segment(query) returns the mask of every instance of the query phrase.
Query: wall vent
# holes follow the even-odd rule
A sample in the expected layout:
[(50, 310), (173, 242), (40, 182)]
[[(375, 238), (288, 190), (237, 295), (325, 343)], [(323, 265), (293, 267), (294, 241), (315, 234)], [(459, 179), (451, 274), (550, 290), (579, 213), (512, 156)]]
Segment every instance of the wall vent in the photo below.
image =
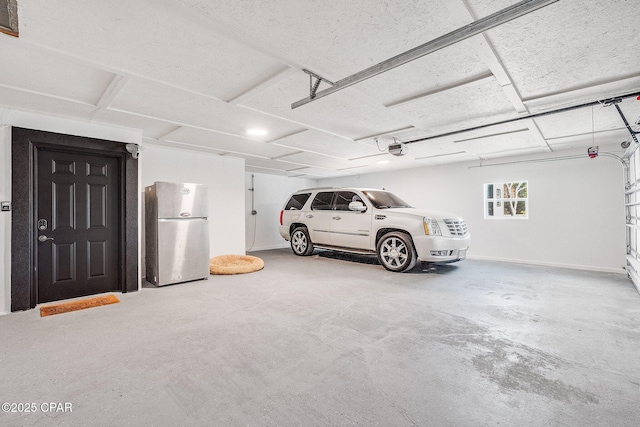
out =
[(18, 19), (17, 0), (0, 0), (0, 32), (16, 37), (18, 37)]

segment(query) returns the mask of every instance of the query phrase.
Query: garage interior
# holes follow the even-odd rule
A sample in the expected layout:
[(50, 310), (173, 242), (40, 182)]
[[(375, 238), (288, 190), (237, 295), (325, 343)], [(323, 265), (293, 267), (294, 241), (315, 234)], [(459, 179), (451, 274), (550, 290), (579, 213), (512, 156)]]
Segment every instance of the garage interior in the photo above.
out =
[[(0, 214), (0, 319), (2, 402), (70, 402), (74, 412), (0, 413), (0, 423), (11, 425), (543, 425), (637, 425), (640, 381), (636, 360), (640, 351), (637, 236), (639, 199), (640, 65), (635, 2), (620, 0), (433, 0), (414, 2), (225, 1), (195, 0), (116, 2), (57, 0), (40, 3), (3, 0), (0, 7), (0, 153), (0, 201), (10, 203)], [(37, 310), (17, 309), (12, 261), (25, 255), (12, 245), (13, 206), (30, 206), (30, 196), (17, 191), (12, 135), (15, 128), (116, 142), (137, 153), (137, 255), (127, 259), (139, 289), (117, 294), (120, 304), (41, 318)], [(318, 250), (312, 257), (295, 257), (278, 232), (278, 215), (292, 191), (319, 186), (385, 188), (418, 207), (454, 212), (464, 217), (472, 237), (467, 260), (448, 265), (422, 265), (404, 275), (387, 272), (373, 258)], [(209, 187), (210, 256), (248, 253), (264, 259), (266, 268), (258, 272), (156, 288), (145, 282), (143, 191), (156, 181), (204, 183)], [(486, 185), (527, 182), (526, 215), (488, 217)]]

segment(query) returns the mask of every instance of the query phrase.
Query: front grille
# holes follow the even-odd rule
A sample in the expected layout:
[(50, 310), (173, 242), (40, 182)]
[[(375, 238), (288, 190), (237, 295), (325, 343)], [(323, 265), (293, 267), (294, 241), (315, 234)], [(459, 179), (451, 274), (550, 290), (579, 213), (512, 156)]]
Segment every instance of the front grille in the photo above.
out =
[(466, 236), (468, 233), (468, 229), (466, 223), (461, 219), (445, 219), (444, 221), (448, 228), (451, 235), (454, 236)]

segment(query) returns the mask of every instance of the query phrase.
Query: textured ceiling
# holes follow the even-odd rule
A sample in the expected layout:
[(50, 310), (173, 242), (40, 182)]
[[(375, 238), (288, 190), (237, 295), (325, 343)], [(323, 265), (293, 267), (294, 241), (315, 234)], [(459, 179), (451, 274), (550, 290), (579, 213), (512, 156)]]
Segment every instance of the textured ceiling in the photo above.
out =
[[(516, 3), (512, 0), (446, 0), (321, 2), (314, 0), (144, 0), (135, 1), (51, 0), (44, 2), (18, 2), (19, 39), (0, 33), (0, 107), (26, 110), (142, 131), (144, 145), (170, 146), (244, 158), (248, 170), (292, 176), (329, 177), (533, 153), (552, 156), (555, 151), (596, 145), (614, 152), (630, 137), (614, 107), (601, 105), (466, 131), (470, 128), (640, 91), (640, 38), (637, 34), (637, 2), (632, 0), (563, 0), (355, 85), (295, 109), (290, 104), (309, 96), (310, 77), (302, 71), (308, 70), (335, 82)], [(629, 97), (619, 104), (633, 127), (640, 116), (640, 101)], [(426, 141), (410, 143), (408, 154), (399, 158), (385, 152), (389, 143), (429, 137)], [(267, 134), (252, 136), (246, 130), (260, 128)]]

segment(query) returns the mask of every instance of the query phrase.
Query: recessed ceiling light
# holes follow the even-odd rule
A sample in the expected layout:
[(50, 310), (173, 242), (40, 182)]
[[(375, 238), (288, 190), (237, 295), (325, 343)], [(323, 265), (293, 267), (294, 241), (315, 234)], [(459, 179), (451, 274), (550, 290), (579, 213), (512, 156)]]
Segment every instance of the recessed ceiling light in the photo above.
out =
[(254, 129), (249, 129), (247, 130), (247, 134), (254, 136), (262, 136), (267, 134), (267, 131), (263, 129), (253, 128)]

